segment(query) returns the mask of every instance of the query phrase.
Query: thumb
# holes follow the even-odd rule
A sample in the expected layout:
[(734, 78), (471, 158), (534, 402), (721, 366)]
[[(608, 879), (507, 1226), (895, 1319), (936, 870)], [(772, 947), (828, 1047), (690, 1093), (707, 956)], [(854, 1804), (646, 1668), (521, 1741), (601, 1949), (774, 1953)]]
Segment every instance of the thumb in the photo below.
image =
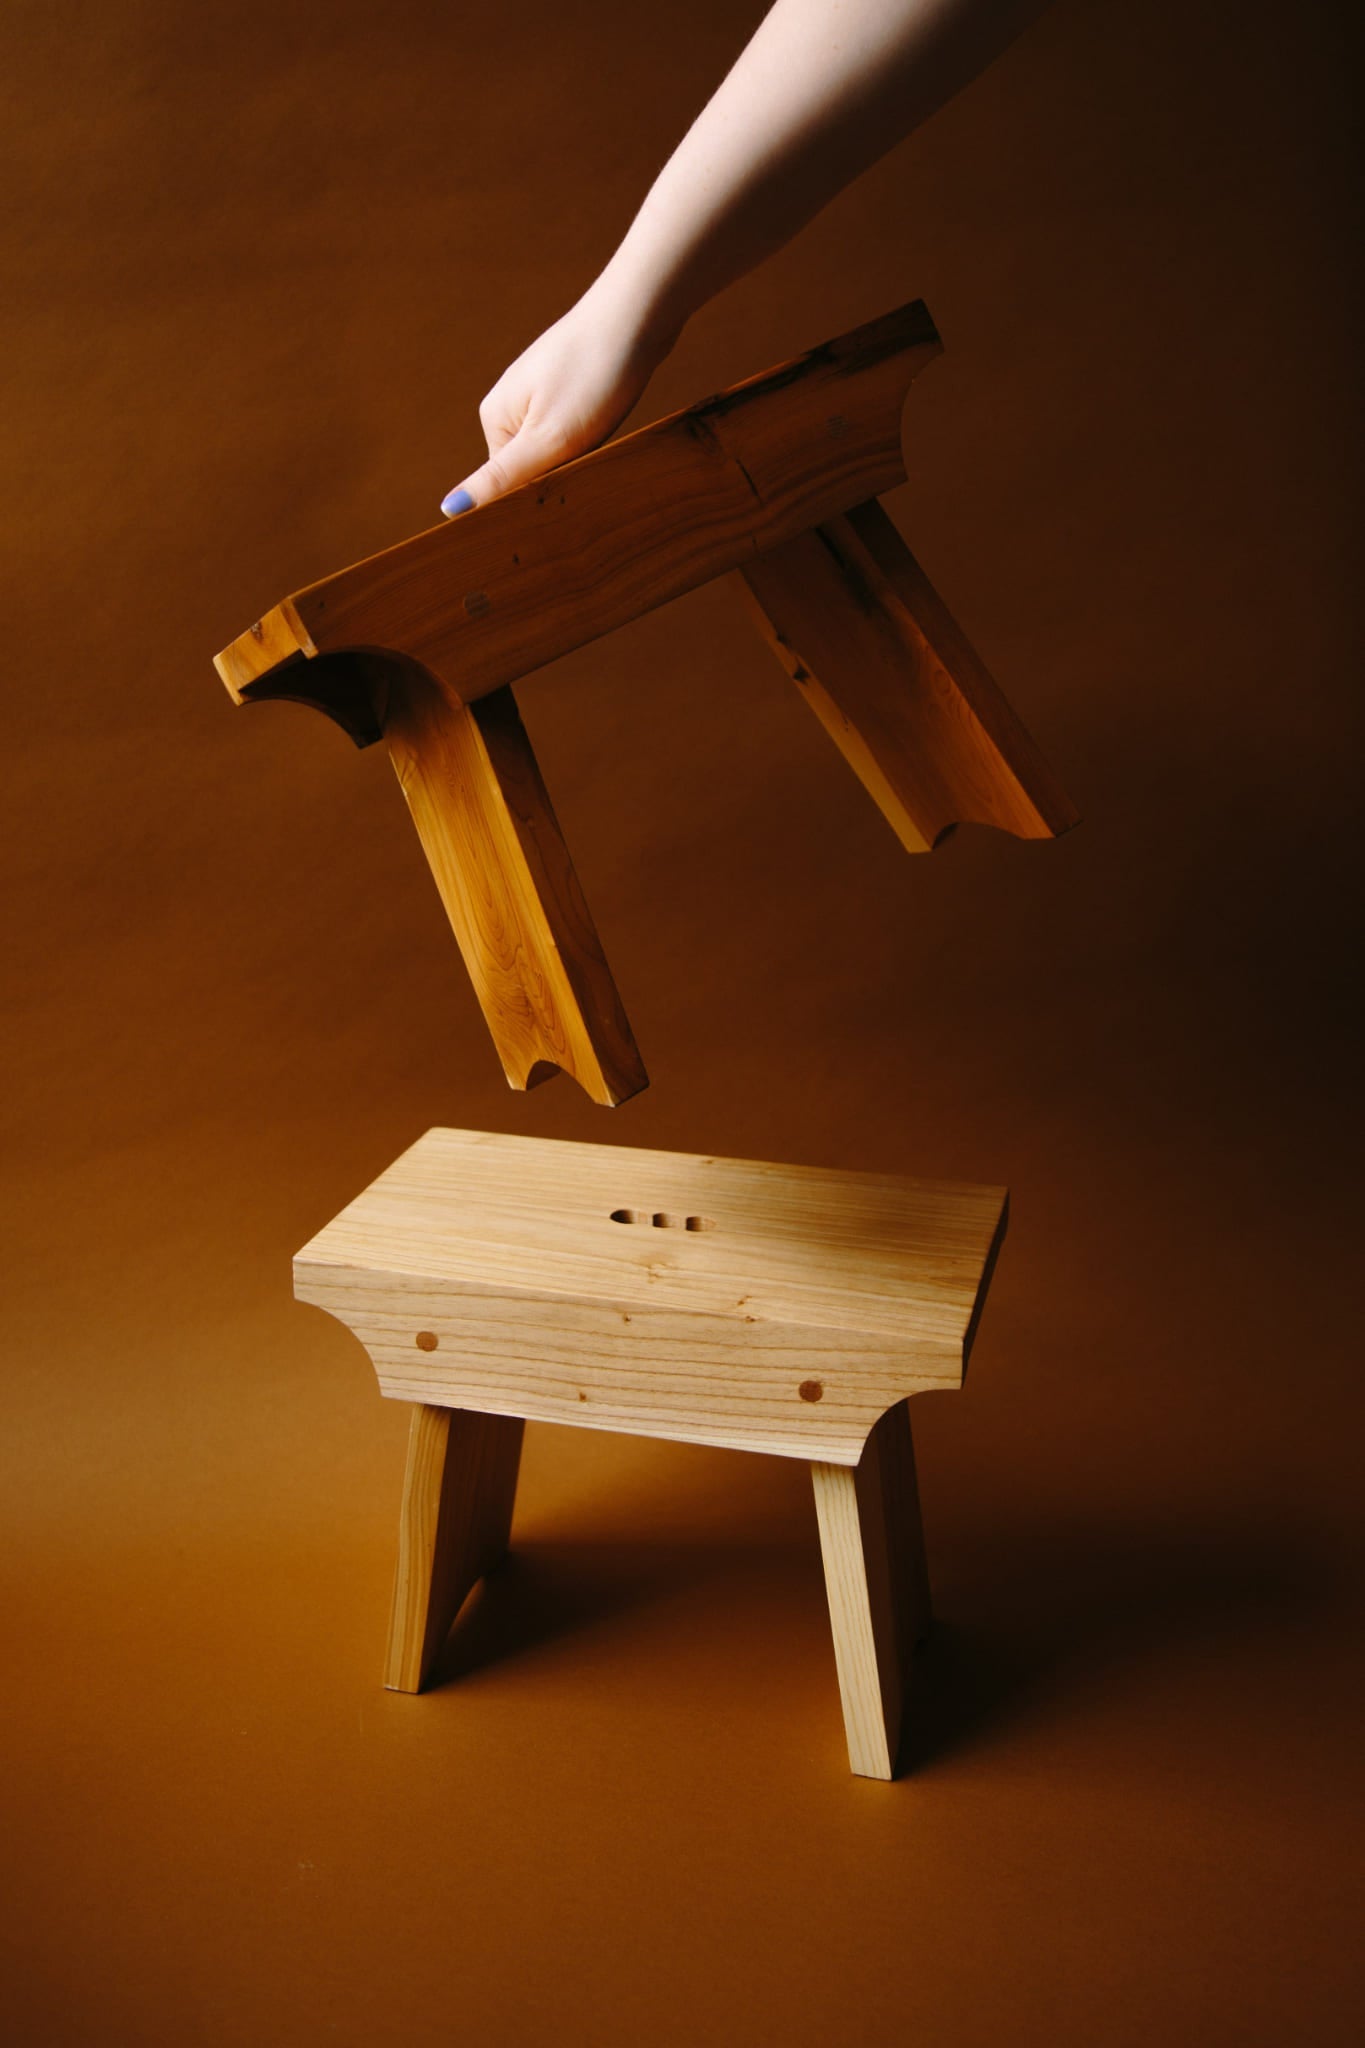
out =
[(447, 518), (486, 504), (551, 467), (555, 458), (548, 446), (530, 429), (524, 428), (493, 453), (483, 466), (467, 477), (442, 500), (440, 509)]

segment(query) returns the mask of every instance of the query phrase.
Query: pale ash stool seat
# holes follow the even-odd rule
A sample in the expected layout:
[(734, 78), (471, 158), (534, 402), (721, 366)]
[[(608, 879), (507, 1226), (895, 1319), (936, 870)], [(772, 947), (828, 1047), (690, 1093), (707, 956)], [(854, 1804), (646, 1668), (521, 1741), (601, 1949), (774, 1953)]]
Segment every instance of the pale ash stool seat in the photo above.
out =
[(960, 1385), (1008, 1212), (1003, 1188), (436, 1128), (428, 1132), (306, 1245), (294, 1260), (295, 1294), (346, 1323), (374, 1362), (382, 1395), (413, 1403), (386, 1678), (391, 1689), (419, 1692), (463, 1600), (507, 1550), (524, 1421), (547, 1421), (801, 1458), (811, 1467), (851, 1769), (877, 1779), (893, 1775), (912, 1652), (928, 1629), (930, 1610), (907, 1396)]

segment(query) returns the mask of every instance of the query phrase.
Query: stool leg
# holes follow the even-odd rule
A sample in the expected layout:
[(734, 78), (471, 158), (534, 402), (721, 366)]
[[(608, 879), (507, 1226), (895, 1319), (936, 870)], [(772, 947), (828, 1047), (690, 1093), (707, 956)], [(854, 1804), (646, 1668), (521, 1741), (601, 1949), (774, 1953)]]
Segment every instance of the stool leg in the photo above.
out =
[(984, 666), (942, 603), (879, 502), (874, 498), (754, 558), (741, 572), (763, 633), (909, 852), (928, 850), (956, 823), (980, 821), (1030, 839), (1054, 836), (1076, 823), (1076, 812)]
[(387, 1688), (409, 1692), (420, 1692), (455, 1617), (474, 1584), (500, 1561), (508, 1544), (524, 1425), (521, 1419), (425, 1405), (413, 1405), (399, 1529), (399, 1546), (385, 1678)]
[(567, 1072), (601, 1105), (616, 1105), (647, 1086), (647, 1076), (511, 690), (505, 687), (467, 706), (449, 702), (429, 680), (404, 676), (391, 686), (385, 718), (388, 751), (511, 1087), (529, 1089), (557, 1069)]
[(871, 1432), (857, 1468), (821, 1463), (811, 1465), (837, 1668), (851, 1768), (855, 1774), (882, 1779), (893, 1777), (913, 1651), (929, 1632), (930, 1602), (907, 1401), (902, 1401), (884, 1415)]

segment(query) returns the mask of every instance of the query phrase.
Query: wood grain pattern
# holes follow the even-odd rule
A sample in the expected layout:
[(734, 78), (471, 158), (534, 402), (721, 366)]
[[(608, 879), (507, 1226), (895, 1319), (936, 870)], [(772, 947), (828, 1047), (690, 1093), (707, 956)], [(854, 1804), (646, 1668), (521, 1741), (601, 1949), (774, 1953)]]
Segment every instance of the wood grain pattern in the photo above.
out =
[(855, 1465), (872, 1426), (896, 1400), (920, 1390), (960, 1385), (988, 1270), (1006, 1224), (1004, 1190), (805, 1167), (439, 1129), (430, 1131), (299, 1252), (294, 1291), (351, 1327), (374, 1361), (382, 1392), (396, 1398)]
[(459, 1609), (478, 1580), (495, 1567), (507, 1550), (524, 1427), (520, 1420), (419, 1405), (412, 1410), (399, 1528), (399, 1542), (384, 1683), (390, 1689), (415, 1693), (422, 1688)]
[(810, 1462), (849, 1755), (854, 1773), (886, 1780), (894, 1774), (914, 1649), (930, 1625), (929, 1595), (906, 1395), (960, 1382), (1007, 1218), (1004, 1191), (908, 1178), (437, 1128), (428, 1132), (296, 1256), (295, 1293), (343, 1320), (371, 1353), (383, 1392), (413, 1401), (386, 1681), (395, 1690), (419, 1691), (462, 1601), (507, 1546), (524, 1418), (535, 1418), (808, 1458)]
[(309, 586), (276, 605), (216, 658), (219, 675), (239, 703), (282, 662), (358, 647), (388, 649), (425, 665), (453, 701), (472, 701), (738, 565), (811, 524), (905, 480), (899, 424), (909, 383), (941, 347), (926, 308), (917, 300), (725, 391), (592, 451), (477, 509)]
[(981, 661), (925, 577), (883, 507), (871, 500), (766, 552), (740, 572), (759, 624), (808, 702), (909, 852), (926, 851), (959, 822), (987, 823), (1026, 838), (1054, 837), (1077, 822), (1076, 812)]
[(323, 709), (363, 747), (383, 733), (510, 1085), (523, 1089), (562, 1069), (600, 1103), (614, 1106), (648, 1085), (646, 1073), (513, 700), (511, 681), (717, 575), (738, 567), (766, 631), (815, 710), (909, 849), (922, 851), (959, 820), (978, 819), (1030, 837), (1063, 831), (1076, 815), (873, 495), (904, 479), (899, 420), (910, 381), (940, 347), (926, 309), (918, 300), (287, 597), (216, 658), (234, 701), (289, 698)]
[(857, 1468), (813, 1462), (812, 1476), (838, 1678), (851, 1769), (855, 1774), (886, 1780), (894, 1776), (915, 1648), (929, 1633), (931, 1609), (910, 1424), (907, 1405), (902, 1401), (882, 1416), (870, 1434)]
[(418, 670), (394, 678), (384, 728), (391, 758), (509, 1083), (523, 1090), (561, 1069), (579, 1082), (595, 1102), (613, 1106), (644, 1088), (648, 1079), (510, 689), (505, 688), (469, 707), (449, 703)]

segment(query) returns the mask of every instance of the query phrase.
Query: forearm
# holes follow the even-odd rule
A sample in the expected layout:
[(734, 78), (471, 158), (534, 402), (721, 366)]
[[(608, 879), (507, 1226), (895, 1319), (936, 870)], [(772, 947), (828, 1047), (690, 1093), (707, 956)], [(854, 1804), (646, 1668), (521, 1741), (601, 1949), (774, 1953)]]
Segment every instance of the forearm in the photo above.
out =
[(442, 511), (454, 517), (597, 445), (625, 419), (693, 312), (792, 236), (832, 198), (985, 64), (1047, 0), (777, 0), (659, 175), (612, 259), (575, 304), (511, 363), (480, 403), (489, 459), (442, 499)]
[(777, 0), (659, 175), (593, 292), (632, 307), (641, 326), (671, 343), (692, 312), (787, 241), (851, 180), (869, 167), (987, 61), (1038, 8), (1041, 0)]

